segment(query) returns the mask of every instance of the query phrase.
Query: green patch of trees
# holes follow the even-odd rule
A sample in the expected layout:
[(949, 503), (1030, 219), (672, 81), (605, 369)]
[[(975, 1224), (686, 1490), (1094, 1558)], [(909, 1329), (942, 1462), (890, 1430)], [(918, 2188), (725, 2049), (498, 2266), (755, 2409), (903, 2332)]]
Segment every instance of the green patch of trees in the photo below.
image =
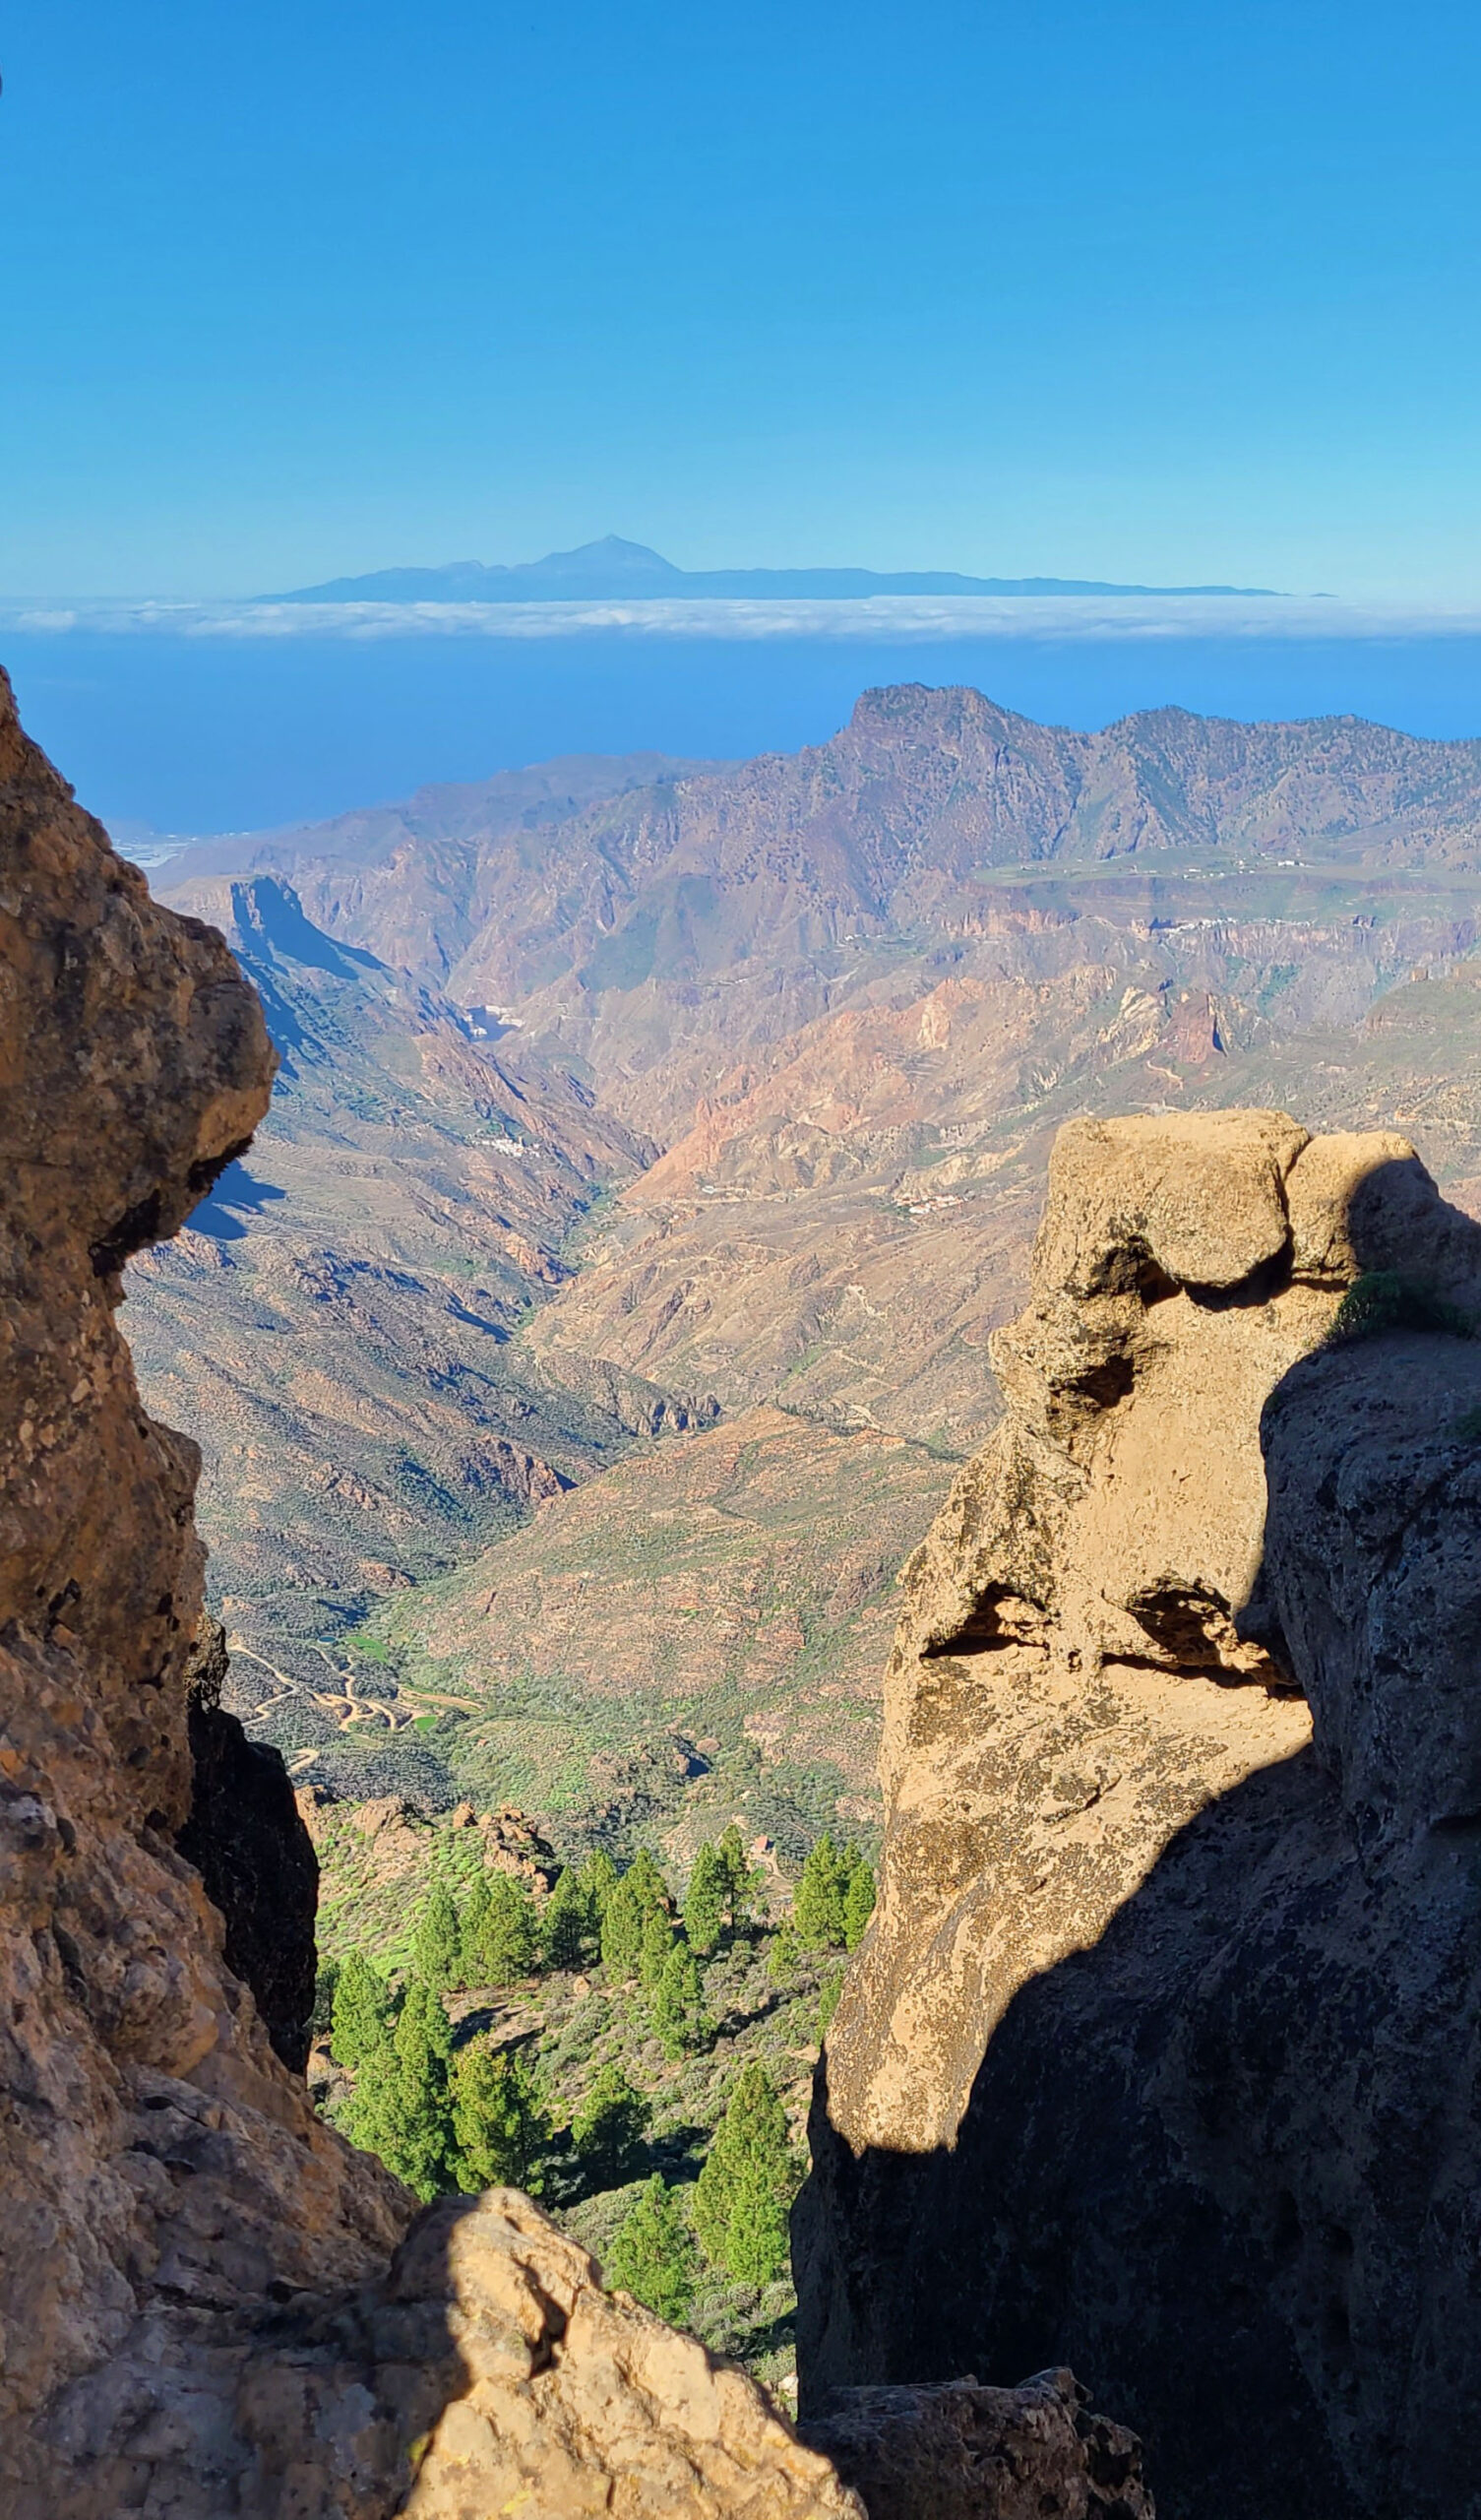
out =
[[(482, 1866), (465, 1883), (440, 1873), (414, 1927), (405, 1972), (395, 1984), (359, 1950), (344, 1957), (325, 1988), (333, 2054), (354, 2079), (339, 2111), (345, 2131), (423, 2196), (508, 2184), (565, 2201), (621, 2187), (643, 2169), (654, 2099), (612, 2057), (594, 2072), (565, 2132), (558, 2133), (549, 2097), (521, 2048), (455, 2033), (446, 1998), (462, 1990), (525, 1984), (543, 1971), (602, 1969), (612, 2004), (640, 2023), (673, 2064), (710, 2048), (715, 2034), (705, 1982), (730, 1944), (755, 1932), (763, 1880), (734, 1825), (697, 1851), (681, 1911), (658, 1864), (646, 1849), (621, 1872), (604, 1853), (564, 1870), (541, 1906), (524, 1878)], [(803, 2171), (777, 2092), (763, 2065), (753, 2059), (735, 2077), (697, 2182), (673, 2185), (650, 2175), (625, 2213), (607, 2251), (609, 2279), (669, 2319), (682, 2319), (700, 2285), (720, 2277), (762, 2291), (786, 2269), (788, 2210)], [(789, 1925), (772, 1935), (772, 1976), (814, 1955), (840, 1954), (820, 1989), (820, 2017), (833, 2009), (847, 1953), (861, 1938), (874, 1901), (874, 1875), (857, 1849), (822, 1836), (806, 1858)]]
[(715, 2029), (706, 2010), (703, 1981), (698, 1959), (682, 1932), (673, 1941), (651, 1993), (649, 2010), (652, 2026), (667, 2056), (672, 2060), (705, 2046)]
[(528, 2065), (518, 2053), (494, 2050), (486, 2041), (473, 2041), (459, 2053), (452, 2077), (453, 2121), (458, 2150), (458, 2184), (469, 2193), (494, 2185), (514, 2185), (532, 2195), (541, 2194), (552, 2130), (551, 2118)]
[(631, 2174), (633, 2159), (647, 2131), (650, 2113), (649, 2104), (630, 2079), (621, 2063), (613, 2059), (599, 2068), (571, 2123), (575, 2148), (593, 2189), (620, 2185)]
[(733, 1934), (745, 1928), (755, 1905), (763, 1877), (750, 1863), (736, 1824), (730, 1823), (717, 1844), (704, 1843), (698, 1849), (685, 1900), (684, 1919), (689, 1941), (697, 1952), (708, 1955), (716, 1949), (725, 1933)]
[(525, 1886), (503, 1871), (476, 1874), (464, 1899), (459, 1927), (460, 1984), (464, 1986), (488, 1985), (498, 1987), (514, 1984), (532, 1974), (540, 1948), (540, 1926), (531, 1895)]

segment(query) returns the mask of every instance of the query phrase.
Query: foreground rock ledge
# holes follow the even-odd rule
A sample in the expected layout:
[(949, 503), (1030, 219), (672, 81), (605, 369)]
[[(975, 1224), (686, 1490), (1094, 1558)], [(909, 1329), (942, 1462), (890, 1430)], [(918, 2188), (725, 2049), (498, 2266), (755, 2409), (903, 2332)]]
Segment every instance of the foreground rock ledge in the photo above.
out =
[[(882, 1769), (889, 1815), (879, 1910), (846, 1981), (815, 2091), (812, 2177), (794, 2214), (803, 2417), (839, 2387), (926, 2382), (1066, 2358), (1145, 2440), (1148, 2471), (1178, 2520), (1458, 2520), (1481, 2506), (1481, 1341), (1446, 1333), (1437, 1296), (1481, 1322), (1481, 1228), (1446, 1205), (1406, 1141), (1388, 1136), (1312, 1138), (1283, 1112), (1242, 1111), (1071, 1124), (1058, 1138), (1026, 1312), (993, 1344), (1008, 1414), (911, 1561), (888, 1688)], [(1328, 1340), (1343, 1293), (1366, 1271), (1404, 1279), (1393, 1326), (1381, 1336)]]
[(1071, 2371), (1044, 2371), (1016, 2390), (982, 2387), (970, 2378), (937, 2387), (868, 2387), (837, 2391), (828, 2413), (807, 2427), (807, 2438), (831, 2456), (841, 2476), (865, 2492), (872, 2520), (1018, 2520), (1020, 2513), (1051, 2520), (1154, 2520), (1153, 2503), (1142, 2478), (1142, 2446), (1133, 2433), (1089, 2412)]
[[(273, 1834), (300, 1830), (284, 1781), (257, 1774), (197, 1655), (203, 1561), (192, 1519), (195, 1448), (144, 1413), (115, 1317), (128, 1254), (175, 1229), (264, 1113), (275, 1064), (258, 1003), (215, 930), (162, 912), (21, 730), (0, 675), (0, 2511), (14, 2520), (379, 2520), (579, 2519), (863, 2520), (864, 2506), (822, 2454), (804, 2446), (750, 2380), (601, 2284), (597, 2267), (522, 2197), (506, 2190), (417, 2213), (411, 2196), (319, 2121), (297, 2074), (312, 1854), (306, 1837), (276, 1850), (292, 1873), (289, 1931), (274, 1936)], [(262, 1991), (266, 2021), (226, 1952)]]

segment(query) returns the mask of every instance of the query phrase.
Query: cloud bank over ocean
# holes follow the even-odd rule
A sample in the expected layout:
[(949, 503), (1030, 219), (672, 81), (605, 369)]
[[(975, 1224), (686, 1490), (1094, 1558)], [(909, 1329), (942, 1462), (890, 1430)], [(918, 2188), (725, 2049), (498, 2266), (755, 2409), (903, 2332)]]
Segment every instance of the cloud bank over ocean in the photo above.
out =
[(0, 630), (43, 637), (82, 632), (206, 640), (278, 641), (339, 639), (356, 642), (416, 638), (520, 642), (600, 637), (721, 642), (808, 641), (929, 645), (966, 639), (994, 641), (1361, 640), (1481, 636), (1481, 605), (1367, 603), (1325, 597), (884, 597), (857, 598), (655, 598), (513, 602), (333, 602), (227, 600), (192, 604), (152, 600), (0, 600)]
[(33, 731), (69, 767), (81, 799), (108, 822), (189, 837), (313, 819), (442, 780), (479, 780), (497, 770), (570, 754), (655, 751), (689, 758), (731, 759), (822, 741), (845, 723), (864, 688), (894, 683), (970, 684), (1030, 719), (1090, 728), (1142, 709), (1174, 707), (1244, 721), (1362, 716), (1423, 735), (1481, 738), (1481, 608), (1365, 605), (1307, 598), (886, 598), (830, 599), (635, 598), (494, 604), (14, 601), (0, 606), (0, 653)]

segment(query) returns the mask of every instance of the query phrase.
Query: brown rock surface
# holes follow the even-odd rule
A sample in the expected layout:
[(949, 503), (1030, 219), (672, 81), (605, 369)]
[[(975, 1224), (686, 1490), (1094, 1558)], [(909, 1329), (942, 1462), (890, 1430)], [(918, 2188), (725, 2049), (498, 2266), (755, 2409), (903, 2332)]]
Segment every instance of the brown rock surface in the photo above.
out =
[(1134, 2434), (1087, 2410), (1086, 2395), (1067, 2369), (1048, 2370), (1012, 2390), (981, 2386), (971, 2377), (937, 2387), (873, 2387), (838, 2391), (827, 2414), (807, 2427), (807, 2439), (831, 2458), (843, 2478), (864, 2495), (872, 2520), (1015, 2520), (1020, 2512), (1057, 2516), (1055, 2520), (1152, 2520), (1153, 2502), (1142, 2480), (1141, 2446)]
[(1475, 1635), (1481, 1631), (1481, 1345), (1413, 1328), (1327, 1343), (1343, 1289), (1361, 1268), (1397, 1270), (1478, 1312), (1481, 1228), (1444, 1205), (1408, 1146), (1394, 1137), (1313, 1139), (1278, 1112), (1075, 1124), (1059, 1137), (1027, 1311), (993, 1343), (1009, 1413), (913, 1559), (888, 1686), (883, 1771), (890, 1815), (880, 1904), (832, 2027), (813, 2114), (814, 2176), (796, 2211), (803, 2408), (842, 2384), (925, 2382), (1060, 2356), (1145, 2437), (1149, 2469), (1179, 2520), (1433, 2520), (1481, 2509), (1472, 2411), (1481, 2387), (1481, 2135), (1475, 2043), (1481, 1977), (1481, 1731), (1474, 1713)]
[(595, 2267), (519, 2196), (457, 2201), (411, 2223), (412, 2199), (319, 2122), (223, 1955), (227, 1926), (173, 1842), (192, 1805), (186, 1665), (201, 1604), (201, 1551), (192, 1521), (195, 1450), (145, 1416), (113, 1313), (127, 1253), (175, 1228), (263, 1112), (273, 1069), (260, 1010), (216, 932), (158, 910), (20, 729), (0, 682), (0, 1023), (6, 1230), (0, 1257), (0, 2505), (9, 2520), (385, 2520), (401, 2506), (428, 2520), (519, 2507), (523, 2514), (859, 2515), (824, 2459), (803, 2449), (750, 2382), (600, 2287)]

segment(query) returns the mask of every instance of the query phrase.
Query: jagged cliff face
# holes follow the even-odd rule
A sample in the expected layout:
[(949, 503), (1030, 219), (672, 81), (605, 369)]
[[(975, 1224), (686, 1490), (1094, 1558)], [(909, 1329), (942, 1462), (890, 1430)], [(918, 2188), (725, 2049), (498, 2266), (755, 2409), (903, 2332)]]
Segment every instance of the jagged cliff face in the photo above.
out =
[[(593, 2263), (510, 2192), (445, 2204), (411, 2225), (413, 2199), (317, 2121), (302, 2083), (280, 2060), (297, 2038), (301, 1952), (279, 1947), (262, 1871), (240, 1831), (286, 1828), (271, 1777), (232, 1778), (233, 1741), (188, 1668), (201, 1606), (202, 1556), (192, 1518), (195, 1449), (145, 1415), (115, 1319), (120, 1268), (131, 1251), (174, 1229), (263, 1114), (275, 1065), (258, 1004), (215, 930), (159, 910), (20, 729), (0, 677), (0, 1032), (5, 1225), (0, 1269), (0, 2505), (9, 2520), (387, 2520), (387, 2514), (728, 2514), (777, 2520), (862, 2512), (825, 2459), (802, 2448), (742, 2374), (716, 2370), (701, 2348), (602, 2292)], [(312, 1859), (285, 1906), (312, 1894)], [(262, 1986), (269, 2024), (236, 1969)]]
[(109, 2512), (124, 2503), (150, 2458), (139, 2437), (163, 2417), (150, 2359), (279, 2289), (359, 2276), (389, 2249), (406, 2216), (396, 2190), (320, 2132), (301, 2090), (278, 2067), (250, 1995), (222, 1965), (223, 1922), (172, 1842), (190, 1819), (193, 1784), (185, 1669), (202, 1603), (202, 1554), (192, 1521), (195, 1449), (145, 1416), (115, 1317), (119, 1271), (130, 1250), (177, 1227), (266, 1108), (274, 1066), (259, 1005), (215, 932), (160, 912), (20, 730), (0, 685), (0, 1057), (4, 1064), (4, 1375), (0, 1385), (0, 1667), (4, 1721), (0, 1749), (0, 2069), (6, 2133), (0, 2149), (0, 2286), (5, 2329), (0, 2462), (14, 2509)]
[(1364, 1269), (1403, 1270), (1474, 1307), (1481, 1285), (1481, 1229), (1447, 1207), (1402, 1139), (1308, 1136), (1280, 1112), (1073, 1123), (1058, 1140), (1027, 1312), (993, 1345), (1009, 1412), (912, 1561), (888, 1691), (883, 1768), (890, 1814), (880, 1906), (832, 2028), (813, 2115), (815, 2173), (796, 2213), (804, 2408), (833, 2386), (1027, 2367), (1058, 2354), (1146, 2437), (1149, 2472), (1179, 2520), (1399, 2520), (1481, 2509), (1473, 2415), (1481, 2382), (1481, 1716), (1474, 1678), (1481, 1622), (1481, 1347), (1428, 1330), (1327, 1343), (1342, 1292)]

